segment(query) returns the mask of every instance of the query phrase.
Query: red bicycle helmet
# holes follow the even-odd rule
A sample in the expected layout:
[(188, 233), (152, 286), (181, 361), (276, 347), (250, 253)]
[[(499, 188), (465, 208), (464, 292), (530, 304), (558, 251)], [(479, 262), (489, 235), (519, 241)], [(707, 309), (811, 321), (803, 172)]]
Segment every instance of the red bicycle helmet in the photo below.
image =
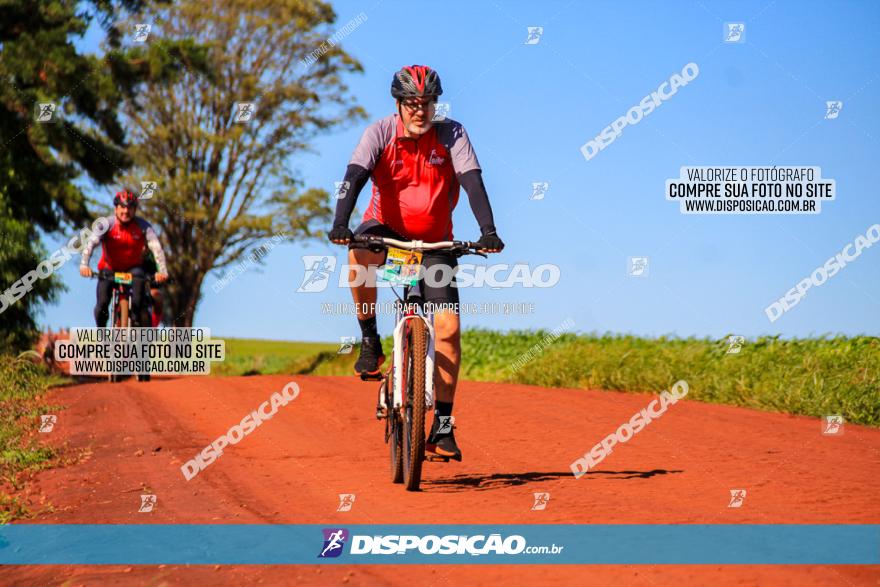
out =
[(391, 94), (397, 100), (402, 101), (409, 98), (420, 97), (439, 97), (443, 92), (439, 75), (429, 66), (420, 65), (404, 66), (394, 74), (391, 87)]
[(115, 207), (122, 205), (128, 207), (137, 206), (138, 202), (138, 197), (132, 190), (124, 189), (116, 193), (113, 202)]

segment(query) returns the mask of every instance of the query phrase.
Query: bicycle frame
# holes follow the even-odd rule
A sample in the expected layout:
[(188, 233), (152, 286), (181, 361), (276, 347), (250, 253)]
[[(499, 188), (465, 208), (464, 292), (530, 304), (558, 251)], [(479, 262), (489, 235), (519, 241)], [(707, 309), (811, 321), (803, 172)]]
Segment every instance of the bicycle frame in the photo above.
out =
[[(129, 322), (128, 326), (131, 326), (131, 315), (130, 311), (132, 294), (131, 289), (131, 284), (126, 284), (118, 282), (113, 282), (111, 298), (109, 308), (109, 320), (111, 329), (116, 327), (116, 315), (119, 310), (119, 304), (122, 299), (127, 299), (129, 306)], [(152, 299), (148, 288), (145, 289), (144, 301), (150, 314), (152, 314)]]

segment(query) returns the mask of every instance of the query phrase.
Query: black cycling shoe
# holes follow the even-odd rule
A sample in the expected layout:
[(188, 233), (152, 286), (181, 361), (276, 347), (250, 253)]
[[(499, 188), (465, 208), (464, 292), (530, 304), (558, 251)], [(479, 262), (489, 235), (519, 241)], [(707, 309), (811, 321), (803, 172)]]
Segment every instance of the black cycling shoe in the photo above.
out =
[(363, 378), (372, 378), (380, 376), (380, 367), (385, 359), (382, 349), (380, 337), (364, 337), (361, 344), (359, 357), (355, 365), (355, 371)]
[(426, 442), (425, 451), (446, 459), (452, 459), (458, 461), (462, 461), (462, 455), (454, 437), (454, 425), (447, 423), (443, 428), (449, 431), (438, 432), (442, 425), (439, 418), (435, 417), (431, 433)]

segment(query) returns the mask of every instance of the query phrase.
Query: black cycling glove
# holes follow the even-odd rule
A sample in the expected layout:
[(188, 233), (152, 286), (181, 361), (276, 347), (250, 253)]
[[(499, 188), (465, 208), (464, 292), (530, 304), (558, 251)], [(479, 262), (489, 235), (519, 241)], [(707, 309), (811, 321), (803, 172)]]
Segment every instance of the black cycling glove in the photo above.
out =
[(351, 230), (346, 226), (342, 225), (343, 226), (334, 226), (328, 235), (329, 240), (333, 242), (338, 241), (344, 241), (343, 244), (347, 244), (353, 238), (353, 234)]
[(479, 239), (478, 243), (482, 249), (491, 250), (495, 250), (502, 251), (505, 245), (496, 233), (492, 232), (491, 233), (485, 234)]

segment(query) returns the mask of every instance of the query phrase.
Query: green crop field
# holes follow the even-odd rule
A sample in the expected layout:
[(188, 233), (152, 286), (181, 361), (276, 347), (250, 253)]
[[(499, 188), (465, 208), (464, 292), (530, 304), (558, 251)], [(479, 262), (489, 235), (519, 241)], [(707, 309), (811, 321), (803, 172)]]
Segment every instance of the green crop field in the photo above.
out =
[[(652, 339), (618, 335), (558, 335), (545, 331), (515, 331), (504, 333), (477, 329), (463, 331), (462, 379), (519, 383), (543, 386), (659, 393), (681, 378), (689, 382), (689, 399), (812, 416), (840, 413), (850, 422), (880, 426), (880, 339), (873, 337), (831, 337), (785, 340), (773, 336), (744, 341), (739, 353), (729, 353), (728, 340), (661, 338)], [(337, 356), (338, 345), (227, 340), (227, 365), (214, 365), (215, 374), (243, 374), (245, 368), (265, 373), (307, 373), (323, 375), (350, 375), (357, 352)], [(382, 341), (386, 354), (390, 351), (390, 339)]]
[(312, 362), (324, 360), (322, 353), (331, 353), (335, 356), (339, 344), (240, 339), (217, 337), (225, 340), (226, 358), (223, 362), (213, 362), (211, 371), (213, 375), (254, 375), (261, 374), (294, 373), (312, 370)]
[[(659, 392), (681, 378), (689, 383), (689, 399), (742, 406), (764, 410), (816, 416), (839, 413), (852, 422), (880, 426), (880, 339), (873, 337), (846, 337), (782, 340), (777, 337), (764, 337), (745, 341), (738, 353), (728, 353), (728, 340), (660, 338), (652, 339), (616, 335), (562, 336), (555, 340), (548, 333), (471, 331), (463, 338), (464, 378), (492, 381), (506, 381), (544, 386), (631, 391)], [(512, 367), (530, 348), (533, 356), (518, 369)]]

